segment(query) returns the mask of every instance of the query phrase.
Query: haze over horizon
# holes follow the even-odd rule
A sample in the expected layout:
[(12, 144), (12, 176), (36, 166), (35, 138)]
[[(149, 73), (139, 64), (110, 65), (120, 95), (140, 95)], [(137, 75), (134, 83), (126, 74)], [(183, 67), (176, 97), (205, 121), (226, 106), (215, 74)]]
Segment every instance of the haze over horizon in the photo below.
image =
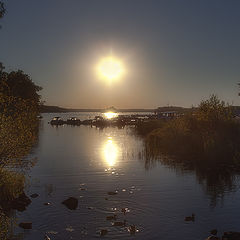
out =
[[(152, 108), (169, 105), (190, 107), (209, 97), (213, 93), (231, 104), (240, 105), (240, 100), (238, 96), (238, 86), (240, 71), (239, 63), (240, 49), (240, 28), (239, 1), (226, 1), (220, 0), (206, 1), (175, 0), (165, 1), (149, 0), (115, 1), (105, 0), (69, 1), (65, 0), (39, 1), (24, 0), (20, 1), (5, 0), (7, 14), (0, 22), (2, 26), (0, 33), (0, 60), (5, 66), (7, 70), (15, 70), (20, 69), (29, 74), (35, 83), (43, 87), (42, 95), (47, 105), (54, 105), (71, 108), (103, 108), (111, 106), (118, 108)], [(111, 54), (122, 61), (127, 72), (117, 81), (109, 85), (97, 77), (95, 69), (100, 59)]]

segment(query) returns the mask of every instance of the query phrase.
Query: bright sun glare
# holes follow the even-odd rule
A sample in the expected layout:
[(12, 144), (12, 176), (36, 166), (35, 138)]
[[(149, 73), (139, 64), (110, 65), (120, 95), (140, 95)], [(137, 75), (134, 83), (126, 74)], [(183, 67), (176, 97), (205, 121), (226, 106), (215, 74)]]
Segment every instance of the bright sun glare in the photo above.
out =
[(104, 115), (107, 119), (111, 119), (117, 117), (118, 114), (113, 112), (108, 112), (104, 113)]
[(118, 79), (122, 76), (124, 72), (124, 68), (122, 62), (116, 58), (111, 56), (101, 59), (97, 67), (97, 70), (99, 77), (110, 82), (111, 82)]

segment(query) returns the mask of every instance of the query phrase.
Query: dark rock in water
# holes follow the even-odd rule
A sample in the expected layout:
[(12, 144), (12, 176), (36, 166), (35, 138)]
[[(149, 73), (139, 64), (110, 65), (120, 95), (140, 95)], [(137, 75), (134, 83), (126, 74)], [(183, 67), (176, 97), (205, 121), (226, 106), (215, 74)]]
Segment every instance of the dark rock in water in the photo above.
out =
[(126, 214), (127, 213), (131, 211), (127, 208), (122, 208), (121, 211), (125, 216)]
[(51, 205), (49, 204), (51, 203), (47, 202), (43, 204), (46, 206)]
[(194, 223), (195, 219), (195, 214), (191, 214), (193, 215), (191, 216), (184, 217), (186, 218), (183, 220), (188, 221), (193, 221)]
[(75, 210), (78, 206), (78, 199), (77, 199), (73, 197), (69, 197), (69, 198), (63, 201), (62, 204), (63, 204), (68, 208), (71, 210)]
[(218, 233), (217, 229), (214, 229), (209, 232), (213, 235), (217, 235), (217, 231)]
[(13, 201), (12, 200), (10, 205), (11, 207), (11, 208), (19, 211), (23, 211), (27, 209), (26, 208), (31, 202), (30, 198), (26, 196), (26, 195), (23, 191), (22, 195), (21, 193), (17, 199), (16, 197)]
[(108, 195), (116, 195), (117, 193), (118, 192), (114, 192), (110, 191), (109, 193), (108, 191)]
[(215, 236), (210, 236), (205, 240), (220, 240), (220, 238)]
[(130, 233), (131, 234), (135, 234), (137, 230), (135, 225), (130, 225), (128, 228), (128, 230)]
[(115, 214), (113, 215), (108, 216), (107, 215), (106, 220), (116, 220), (117, 215)]
[(39, 195), (37, 193), (35, 193), (29, 196), (32, 198), (37, 198)]
[(115, 222), (114, 221), (113, 226), (126, 226), (126, 220), (122, 221), (124, 222)]
[(224, 235), (222, 236), (222, 240), (240, 240), (240, 232), (234, 232), (228, 231), (230, 232), (224, 232)]
[(32, 229), (32, 223), (30, 222), (21, 222), (20, 224), (19, 222), (19, 227), (23, 228), (24, 229)]
[(108, 232), (109, 231), (105, 229), (101, 229), (100, 232), (100, 236), (105, 236)]
[(45, 235), (44, 240), (51, 240), (49, 236), (47, 235)]

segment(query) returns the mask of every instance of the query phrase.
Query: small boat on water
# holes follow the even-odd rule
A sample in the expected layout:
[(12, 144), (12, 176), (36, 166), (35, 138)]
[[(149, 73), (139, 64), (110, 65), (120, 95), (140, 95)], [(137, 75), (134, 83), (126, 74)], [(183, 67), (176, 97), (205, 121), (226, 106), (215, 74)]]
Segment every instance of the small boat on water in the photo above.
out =
[(63, 119), (60, 117), (54, 117), (50, 122), (51, 125), (63, 125), (65, 123)]
[(81, 124), (81, 120), (75, 117), (72, 117), (66, 120), (68, 121), (66, 123), (69, 125), (80, 125)]

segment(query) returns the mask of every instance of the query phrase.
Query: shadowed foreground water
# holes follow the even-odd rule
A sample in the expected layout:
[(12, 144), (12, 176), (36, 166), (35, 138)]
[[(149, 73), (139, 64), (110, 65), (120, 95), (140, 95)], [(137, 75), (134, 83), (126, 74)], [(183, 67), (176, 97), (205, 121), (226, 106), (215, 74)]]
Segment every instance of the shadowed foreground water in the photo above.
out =
[[(93, 239), (97, 238), (116, 239), (156, 239), (171, 240), (176, 239), (193, 240), (204, 239), (208, 236), (210, 230), (216, 228), (221, 232), (228, 230), (240, 231), (239, 223), (240, 207), (240, 192), (238, 188), (239, 182), (237, 177), (233, 187), (227, 187), (221, 191), (221, 195), (215, 194), (215, 205), (212, 204), (212, 197), (203, 180), (199, 184), (199, 179), (192, 171), (180, 171), (156, 161), (151, 167), (147, 167), (144, 158), (139, 156), (143, 146), (142, 140), (134, 135), (132, 129), (128, 127), (123, 129), (113, 128), (98, 129), (87, 126), (72, 127), (68, 126), (53, 127), (47, 123), (55, 114), (43, 114), (43, 119), (41, 124), (39, 144), (32, 154), (38, 158), (37, 164), (30, 173), (30, 178), (28, 190), (28, 194), (39, 193), (40, 197), (32, 199), (32, 203), (24, 213), (18, 213), (18, 221), (32, 221), (33, 229), (28, 231), (17, 228), (17, 232), (21, 232), (26, 240), (38, 240), (43, 239), (46, 232), (51, 239), (61, 240), (74, 239)], [(127, 225), (135, 225), (139, 231), (134, 235), (129, 234), (126, 227), (118, 227), (112, 226), (112, 221), (106, 220), (106, 216), (117, 213), (117, 221), (127, 221)], [(68, 210), (61, 202), (70, 196), (78, 198), (79, 203), (77, 210)], [(65, 119), (69, 116), (79, 116), (82, 120), (87, 118), (90, 114), (82, 113), (74, 114), (57, 114)], [(196, 216), (195, 222), (184, 222), (184, 217), (192, 214), (194, 212)], [(101, 238), (98, 232), (102, 229), (108, 229), (108, 234)], [(111, 196), (106, 193), (110, 191), (118, 191), (118, 194)], [(128, 208), (129, 212), (124, 215), (121, 211), (122, 208)], [(50, 205), (44, 206), (47, 201)]]

